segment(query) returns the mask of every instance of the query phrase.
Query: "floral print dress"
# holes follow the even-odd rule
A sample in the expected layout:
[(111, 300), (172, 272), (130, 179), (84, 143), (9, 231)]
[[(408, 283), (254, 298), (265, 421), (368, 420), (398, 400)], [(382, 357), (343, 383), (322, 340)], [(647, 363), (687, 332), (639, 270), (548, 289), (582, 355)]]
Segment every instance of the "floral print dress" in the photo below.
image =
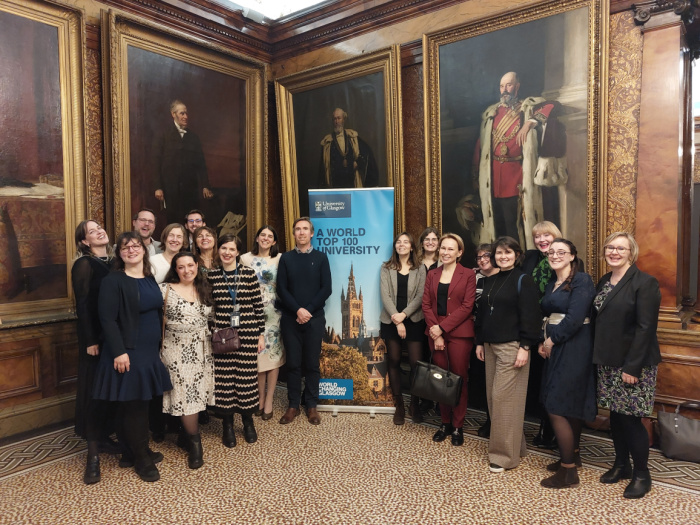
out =
[(276, 290), (278, 266), (281, 254), (274, 257), (259, 257), (249, 252), (241, 256), (241, 263), (253, 269), (260, 284), (262, 296), (265, 321), (265, 349), (258, 356), (258, 373), (281, 367), (285, 362), (285, 353), (281, 336), (280, 327), (281, 311), (275, 306), (277, 298)]
[(191, 303), (180, 296), (166, 283), (159, 285), (165, 301), (165, 330), (161, 350), (161, 360), (169, 371), (173, 389), (163, 394), (163, 412), (174, 416), (191, 415), (205, 410), (207, 405), (215, 405), (214, 388), (214, 365), (210, 341), (211, 336), (208, 326), (208, 320), (212, 313), (212, 307), (203, 305), (198, 301)]

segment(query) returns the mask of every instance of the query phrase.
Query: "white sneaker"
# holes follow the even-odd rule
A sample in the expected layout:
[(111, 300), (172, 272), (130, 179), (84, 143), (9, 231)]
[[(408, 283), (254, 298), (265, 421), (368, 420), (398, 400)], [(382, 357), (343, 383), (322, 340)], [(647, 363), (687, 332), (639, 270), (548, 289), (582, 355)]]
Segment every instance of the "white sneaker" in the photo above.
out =
[(490, 463), (489, 468), (489, 470), (493, 473), (501, 473), (505, 471), (504, 467), (502, 467), (494, 463)]

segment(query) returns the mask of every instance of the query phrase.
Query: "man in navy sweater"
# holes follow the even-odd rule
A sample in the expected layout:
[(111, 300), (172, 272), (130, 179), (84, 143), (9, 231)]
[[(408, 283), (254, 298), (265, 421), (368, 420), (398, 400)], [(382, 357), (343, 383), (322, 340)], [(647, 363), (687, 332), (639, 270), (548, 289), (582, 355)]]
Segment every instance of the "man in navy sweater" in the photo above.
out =
[(328, 259), (325, 253), (312, 249), (311, 240), (315, 231), (309, 217), (302, 217), (294, 220), (293, 229), (296, 246), (282, 255), (279, 264), (277, 279), (277, 292), (282, 303), (281, 332), (286, 352), (288, 400), (290, 406), (280, 420), (280, 424), (290, 424), (299, 413), (301, 398), (301, 376), (302, 364), (305, 371), (305, 402), (309, 423), (316, 425), (321, 424), (317, 409), (319, 391), (320, 369), (320, 354), (322, 339), (325, 329), (324, 305), (332, 290), (331, 273)]

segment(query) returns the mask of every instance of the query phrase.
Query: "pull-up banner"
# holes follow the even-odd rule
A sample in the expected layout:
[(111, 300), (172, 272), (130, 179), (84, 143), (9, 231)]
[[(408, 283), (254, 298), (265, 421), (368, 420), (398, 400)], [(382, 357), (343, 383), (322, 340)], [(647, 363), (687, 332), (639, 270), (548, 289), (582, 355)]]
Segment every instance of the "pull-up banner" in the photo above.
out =
[(380, 335), (379, 315), (381, 311), (380, 284), (380, 267), (392, 254), (394, 215), (394, 188), (389, 188), (358, 189), (309, 190), (309, 211), (315, 230), (312, 240), (314, 248), (327, 253), (332, 274), (333, 291), (325, 306), (326, 329), (321, 352), (321, 370), (320, 397), (325, 403), (364, 406), (389, 406), (393, 404), (385, 360), (386, 346)]

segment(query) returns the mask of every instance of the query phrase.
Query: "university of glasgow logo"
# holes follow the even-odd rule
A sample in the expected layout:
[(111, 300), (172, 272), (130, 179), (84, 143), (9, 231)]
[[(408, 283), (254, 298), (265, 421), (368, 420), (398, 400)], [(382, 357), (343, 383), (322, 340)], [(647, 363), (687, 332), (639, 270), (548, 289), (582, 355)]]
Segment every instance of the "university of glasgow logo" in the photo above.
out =
[(313, 208), (310, 214), (311, 218), (347, 218), (351, 217), (351, 193), (334, 193), (332, 194), (315, 194), (312, 196), (313, 200)]

